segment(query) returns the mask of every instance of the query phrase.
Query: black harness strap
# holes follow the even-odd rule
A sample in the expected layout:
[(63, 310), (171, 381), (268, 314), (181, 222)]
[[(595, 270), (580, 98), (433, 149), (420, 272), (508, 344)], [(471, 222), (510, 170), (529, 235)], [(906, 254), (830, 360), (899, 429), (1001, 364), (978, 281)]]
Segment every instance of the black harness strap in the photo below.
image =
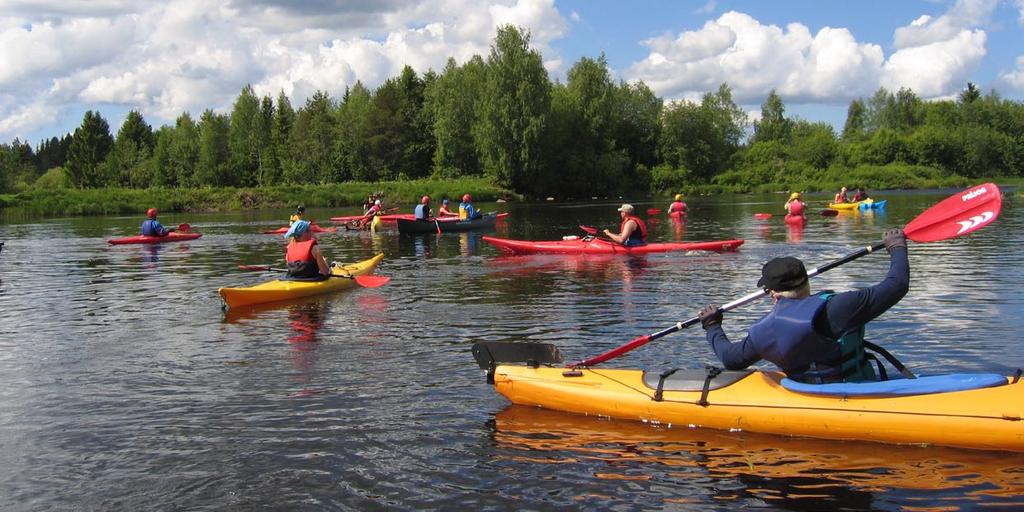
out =
[(1020, 379), (1022, 375), (1022, 372), (1024, 372), (1021, 368), (1018, 368), (1014, 374), (1011, 384), (1016, 384)]
[(703, 386), (701, 397), (697, 404), (703, 407), (709, 406), (709, 402), (706, 400), (709, 392), (709, 387), (712, 380), (719, 375), (722, 371), (721, 369), (707, 364), (705, 367), (707, 374)]
[(663, 389), (664, 383), (667, 378), (675, 373), (681, 369), (679, 368), (674, 368), (674, 369), (663, 371), (659, 376), (658, 387), (657, 385), (656, 391), (653, 397), (653, 401), (662, 401)]
[(906, 378), (909, 379), (915, 379), (916, 377), (913, 373), (894, 356), (886, 350), (874, 343), (864, 340), (863, 343), (864, 347), (873, 351), (882, 356)]

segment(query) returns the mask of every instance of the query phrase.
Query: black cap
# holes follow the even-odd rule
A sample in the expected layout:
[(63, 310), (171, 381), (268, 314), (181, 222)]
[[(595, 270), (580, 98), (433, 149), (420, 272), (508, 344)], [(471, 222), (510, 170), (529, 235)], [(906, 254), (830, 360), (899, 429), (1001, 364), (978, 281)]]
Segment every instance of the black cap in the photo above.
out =
[(780, 257), (768, 261), (762, 268), (762, 275), (757, 284), (757, 286), (777, 291), (786, 291), (793, 290), (800, 287), (807, 281), (808, 277), (804, 264), (799, 259), (791, 257)]
[(296, 207), (296, 211), (299, 212), (303, 212), (305, 211), (305, 207), (303, 205), (299, 205)]

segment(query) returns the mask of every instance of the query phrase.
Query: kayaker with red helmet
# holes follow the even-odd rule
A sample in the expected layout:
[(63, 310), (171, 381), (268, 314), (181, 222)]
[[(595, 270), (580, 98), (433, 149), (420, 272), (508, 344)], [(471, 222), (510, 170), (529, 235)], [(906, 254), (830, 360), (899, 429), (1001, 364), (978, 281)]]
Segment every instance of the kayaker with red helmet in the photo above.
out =
[(474, 208), (471, 202), (472, 198), (470, 194), (466, 193), (462, 198), (462, 201), (459, 206), (459, 218), (463, 220), (468, 219), (470, 220), (482, 218), (482, 213)]
[(441, 205), (439, 209), (438, 215), (439, 217), (454, 216), (460, 215), (456, 212), (450, 211), (448, 207), (449, 202), (449, 198), (444, 198)]
[(627, 247), (640, 246), (646, 245), (647, 233), (647, 228), (644, 222), (640, 218), (636, 216), (634, 207), (630, 204), (624, 204), (618, 209), (622, 221), (620, 225), (620, 233), (616, 234), (607, 229), (603, 232), (611, 239)]
[(419, 204), (415, 206), (414, 213), (415, 220), (424, 221), (430, 220), (433, 215), (433, 211), (430, 207), (430, 197), (427, 195), (423, 195)]
[(331, 273), (330, 267), (321, 252), (316, 240), (312, 235), (310, 222), (300, 219), (292, 224), (285, 236), (288, 241), (286, 253), (287, 277), (301, 279), (326, 279)]
[(806, 270), (802, 262), (794, 257), (773, 258), (763, 266), (761, 277), (757, 284), (771, 296), (774, 303), (773, 309), (748, 329), (747, 335), (741, 342), (731, 343), (721, 327), (723, 316), (717, 305), (709, 304), (698, 313), (708, 341), (726, 369), (737, 370), (745, 368), (763, 359), (772, 362), (784, 371), (790, 379), (806, 383), (857, 382), (879, 380), (865, 353), (864, 326), (900, 301), (909, 290), (909, 268), (906, 237), (901, 229), (885, 231), (883, 242), (890, 255), (890, 266), (887, 276), (880, 283), (867, 288), (840, 293), (824, 292), (812, 295)]
[(685, 202), (683, 202), (683, 194), (675, 194), (674, 198), (674, 202), (671, 203), (668, 208), (668, 214), (671, 215), (678, 212), (678, 214), (684, 214), (689, 210)]
[(160, 237), (167, 236), (167, 234), (176, 230), (175, 228), (165, 228), (157, 219), (158, 212), (156, 208), (149, 208), (146, 213), (147, 219), (141, 224), (141, 234), (144, 236), (153, 236)]

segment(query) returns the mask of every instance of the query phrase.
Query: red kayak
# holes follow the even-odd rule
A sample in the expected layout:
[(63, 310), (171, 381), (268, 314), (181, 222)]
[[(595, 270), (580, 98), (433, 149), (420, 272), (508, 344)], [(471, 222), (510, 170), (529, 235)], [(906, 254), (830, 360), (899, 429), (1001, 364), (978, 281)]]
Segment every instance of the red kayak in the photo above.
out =
[(737, 250), (744, 242), (743, 240), (729, 240), (702, 242), (683, 242), (649, 243), (643, 246), (633, 247), (625, 247), (618, 243), (602, 239), (586, 237), (582, 238), (571, 237), (567, 239), (551, 241), (529, 241), (506, 239), (488, 236), (483, 236), (483, 240), (508, 253), (517, 254), (550, 253), (555, 254), (643, 254), (676, 251), (701, 251), (732, 252)]
[[(314, 224), (311, 224), (311, 232), (316, 233), (327, 232), (331, 233), (336, 232), (337, 228), (336, 227), (324, 228)], [(268, 230), (262, 232), (265, 234), (286, 234), (289, 228), (288, 226), (280, 228), (273, 230)]]
[[(410, 214), (386, 214), (380, 216), (382, 222), (389, 223), (397, 223), (398, 219), (415, 220), (414, 214)], [(341, 222), (345, 223), (363, 218), (363, 215), (353, 215), (351, 216), (345, 216), (331, 217), (330, 220), (336, 222)], [(446, 216), (435, 219), (442, 222), (451, 221), (455, 221), (459, 220), (459, 216)], [(497, 213), (497, 219), (500, 220), (508, 216), (507, 212)]]
[(118, 238), (108, 240), (109, 244), (119, 245), (124, 244), (152, 244), (192, 240), (200, 238), (202, 234), (193, 232), (180, 232), (177, 231), (168, 233), (166, 236), (161, 237), (157, 236), (152, 236), (138, 235), (130, 237)]

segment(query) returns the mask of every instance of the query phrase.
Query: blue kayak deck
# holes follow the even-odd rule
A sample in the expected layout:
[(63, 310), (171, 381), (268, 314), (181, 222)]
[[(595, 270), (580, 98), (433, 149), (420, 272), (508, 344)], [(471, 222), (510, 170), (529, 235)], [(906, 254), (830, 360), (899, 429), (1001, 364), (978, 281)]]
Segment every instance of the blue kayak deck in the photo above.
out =
[(960, 391), (1007, 385), (1007, 377), (997, 374), (977, 373), (975, 374), (956, 374), (924, 376), (913, 379), (897, 379), (874, 382), (852, 383), (808, 384), (785, 378), (780, 382), (784, 388), (790, 391), (808, 394), (838, 396), (897, 396), (930, 394)]

